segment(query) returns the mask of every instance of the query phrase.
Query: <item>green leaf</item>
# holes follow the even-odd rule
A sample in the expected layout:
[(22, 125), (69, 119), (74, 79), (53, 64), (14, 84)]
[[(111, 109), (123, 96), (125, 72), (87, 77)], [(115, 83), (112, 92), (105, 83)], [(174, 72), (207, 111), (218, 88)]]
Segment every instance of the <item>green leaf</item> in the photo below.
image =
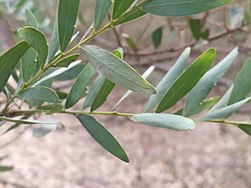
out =
[(115, 19), (122, 15), (123, 13), (127, 11), (127, 9), (131, 6), (134, 1), (135, 0), (115, 0), (114, 2), (113, 13), (112, 18)]
[(141, 92), (154, 93), (156, 92), (154, 87), (148, 82), (139, 75), (139, 73), (130, 66), (124, 61), (117, 57), (113, 54), (96, 46), (91, 45), (87, 45), (82, 48), (84, 50), (88, 57), (91, 63), (94, 67), (98, 73), (99, 73), (107, 79), (130, 90), (137, 92)]
[(14, 123), (23, 124), (52, 124), (55, 122), (44, 122), (33, 120), (23, 119), (11, 118), (0, 116), (0, 120), (2, 121), (6, 121)]
[(250, 136), (251, 136), (251, 125), (249, 124), (239, 124), (238, 126), (239, 128)]
[(0, 56), (0, 73), (1, 77), (0, 82), (0, 92), (2, 92), (14, 68), (15, 68), (19, 61), (26, 52), (30, 47), (26, 42), (22, 41), (14, 46), (5, 53), (4, 54)]
[(99, 92), (99, 91), (103, 84), (105, 80), (105, 78), (101, 75), (99, 75), (95, 80), (91, 86), (91, 87), (88, 93), (87, 94), (85, 101), (83, 105), (83, 109), (85, 109), (91, 106), (94, 100)]
[(35, 104), (44, 102), (55, 103), (59, 103), (60, 101), (59, 97), (57, 96), (56, 92), (49, 88), (42, 86), (37, 86), (24, 90), (20, 95), (20, 96), (23, 100), (27, 101), (31, 104)]
[(224, 95), (219, 101), (217, 104), (212, 107), (213, 108), (209, 110), (209, 112), (214, 111), (214, 110), (222, 108), (227, 106), (228, 102), (230, 98), (231, 93), (232, 93), (233, 88), (233, 84), (227, 91)]
[(38, 24), (34, 15), (31, 11), (30, 9), (26, 9), (25, 13), (27, 26), (32, 26), (30, 27), (38, 28)]
[(53, 72), (49, 74), (37, 81), (33, 86), (36, 86), (41, 84), (58, 76), (62, 75), (68, 71), (72, 70), (74, 68), (81, 63), (81, 61), (77, 61), (71, 64), (67, 67), (65, 67), (52, 71)]
[(238, 73), (234, 81), (234, 85), (232, 93), (229, 100), (228, 104), (232, 104), (239, 101), (243, 99), (250, 93), (251, 89), (251, 79), (250, 75), (251, 69), (251, 58), (248, 58), (245, 62), (243, 66), (239, 72)]
[[(37, 52), (33, 49), (31, 48), (25, 53), (21, 60), (20, 67), (21, 65), (21, 70), (23, 81), (25, 83), (29, 81), (35, 73), (37, 69), (37, 65), (38, 67), (36, 60), (37, 56)], [(38, 25), (34, 15), (33, 14), (28, 8), (25, 12), (26, 16), (26, 20), (27, 26), (32, 26), (30, 27), (38, 28)]]
[(61, 0), (59, 1), (58, 12), (58, 24), (59, 42), (61, 51), (64, 51), (68, 46), (71, 39), (72, 38), (79, 9), (80, 1), (81, 0)]
[(138, 8), (134, 8), (134, 10), (127, 13), (123, 16), (118, 18), (119, 19), (114, 20), (113, 25), (114, 23), (114, 26), (124, 23), (131, 21), (142, 16), (146, 14), (146, 12)]
[(57, 127), (57, 123), (55, 121), (55, 124), (45, 124), (39, 125), (41, 126), (33, 130), (33, 136), (39, 138), (44, 136), (48, 134), (53, 131), (55, 131)]
[[(193, 109), (192, 110), (189, 114), (189, 116), (200, 113), (201, 112), (214, 106), (220, 99), (220, 97), (218, 96), (213, 98), (207, 99), (203, 101), (197, 106)], [(184, 109), (183, 108), (182, 114), (184, 113)]]
[(231, 1), (229, 0), (201, 0), (197, 1), (193, 0), (165, 0), (150, 0), (143, 4), (143, 10), (151, 14), (162, 16), (183, 16), (195, 14), (207, 11), (214, 8), (225, 5), (227, 3)]
[(190, 17), (189, 22), (190, 30), (191, 30), (193, 37), (197, 40), (199, 40), (201, 36), (201, 20), (199, 19), (191, 19)]
[(129, 118), (135, 122), (144, 124), (156, 127), (158, 127), (170, 129), (180, 131), (194, 130), (196, 126), (194, 122), (192, 120), (181, 116), (169, 114), (162, 114), (150, 113), (147, 113), (143, 114), (137, 114)]
[[(129, 90), (129, 91), (126, 92), (117, 103), (113, 106), (112, 110), (113, 110), (122, 102), (131, 94), (133, 93), (133, 92)], [(150, 66), (142, 75), (143, 78), (146, 79), (151, 75), (155, 68), (155, 66)]]
[(135, 52), (139, 51), (138, 50), (138, 48), (135, 42), (134, 41), (128, 34), (124, 33), (123, 32), (122, 36), (125, 40), (129, 47)]
[(124, 52), (123, 48), (119, 47), (120, 48), (115, 49), (113, 52), (114, 55), (121, 59), (124, 59)]
[(157, 92), (156, 94), (152, 95), (151, 96), (147, 103), (145, 108), (145, 112), (150, 112), (153, 108), (157, 106), (165, 94), (166, 90), (167, 92), (174, 82), (180, 75), (183, 71), (190, 55), (191, 50), (190, 48), (186, 48), (182, 53), (175, 64), (171, 68), (159, 83), (156, 88)]
[(58, 67), (67, 67), (73, 62), (77, 60), (79, 56), (79, 54), (73, 54), (71, 55), (66, 57), (60, 60), (56, 65)]
[(106, 100), (108, 96), (112, 91), (114, 89), (115, 85), (114, 83), (106, 79), (102, 85), (92, 104), (91, 107), (91, 111), (94, 111), (102, 105)]
[(155, 48), (158, 48), (160, 46), (162, 38), (163, 32), (163, 27), (158, 27), (152, 34), (152, 41)]
[(90, 134), (101, 146), (112, 154), (120, 159), (125, 162), (129, 162), (127, 155), (121, 146), (118, 142), (109, 131), (105, 129), (105, 127), (101, 125), (98, 121), (91, 116), (87, 115), (77, 115), (77, 117), (78, 119), (85, 128)]
[(251, 99), (251, 97), (244, 99), (238, 102), (222, 108), (211, 111), (210, 111), (204, 116), (200, 118), (199, 117), (199, 121), (207, 121), (220, 119), (224, 119), (228, 117), (238, 110), (240, 108), (245, 104), (249, 102)]
[(104, 20), (112, 4), (112, 1), (110, 0), (97, 0), (95, 1), (95, 5), (94, 22), (94, 27), (96, 30), (99, 29), (99, 28)]
[(17, 31), (18, 36), (25, 41), (37, 51), (38, 55), (38, 61), (41, 69), (43, 66), (46, 60), (48, 53), (48, 47), (45, 35), (43, 33), (36, 29), (28, 26), (22, 28)]
[(59, 39), (58, 24), (58, 16), (56, 16), (54, 23), (51, 39), (49, 46), (49, 49), (47, 58), (46, 63), (51, 63), (53, 61), (54, 57), (57, 52), (59, 48)]
[(197, 108), (196, 107), (200, 105), (201, 101), (203, 101), (210, 92), (215, 85), (231, 66), (238, 55), (238, 48), (236, 48), (233, 50), (219, 63), (205, 74), (191, 91), (188, 95), (188, 96), (185, 103), (183, 114), (185, 116), (189, 116), (195, 113), (192, 111)]
[(13, 167), (11, 166), (4, 166), (0, 165), (0, 172), (5, 172), (13, 170)]
[(87, 64), (83, 70), (82, 70), (72, 87), (66, 101), (65, 107), (68, 108), (72, 107), (74, 105), (82, 98), (86, 91), (86, 88), (91, 79), (95, 72), (95, 71), (90, 64)]
[(157, 108), (156, 112), (160, 113), (173, 106), (174, 105), (188, 93), (198, 82), (201, 78), (207, 71), (210, 67), (214, 60), (216, 54), (215, 49), (210, 49), (205, 52), (192, 63), (173, 84), (166, 92), (159, 105)]

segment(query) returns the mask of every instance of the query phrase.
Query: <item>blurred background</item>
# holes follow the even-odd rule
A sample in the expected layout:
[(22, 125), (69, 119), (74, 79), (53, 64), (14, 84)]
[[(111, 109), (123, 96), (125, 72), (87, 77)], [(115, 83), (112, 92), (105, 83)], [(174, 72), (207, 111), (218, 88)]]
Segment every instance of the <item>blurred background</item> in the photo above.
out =
[[(11, 171), (0, 173), (0, 188), (81, 188), (126, 188), (161, 188), (165, 187), (178, 188), (214, 187), (221, 188), (251, 188), (251, 138), (238, 129), (224, 125), (203, 123), (199, 124), (194, 132), (178, 132), (143, 126), (128, 121), (122, 118), (108, 117), (99, 118), (118, 139), (130, 157), (130, 163), (126, 164), (118, 160), (102, 149), (74, 119), (65, 115), (56, 116), (66, 128), (61, 128), (42, 138), (33, 138), (31, 129), (27, 126), (22, 127), (13, 131), (9, 134), (0, 137), (0, 163), (12, 167)], [(238, 45), (240, 53), (234, 64), (211, 94), (222, 96), (233, 80), (235, 75), (251, 52), (250, 15), (250, 0), (234, 0), (229, 5), (201, 14), (188, 17), (172, 18), (166, 18), (148, 15), (134, 21), (115, 28), (90, 42), (108, 50), (112, 51), (118, 47), (124, 47), (126, 61), (140, 72), (144, 72), (150, 65), (155, 65), (156, 69), (149, 79), (151, 83), (156, 84), (174, 63), (183, 50), (188, 46), (192, 47), (191, 62), (210, 46), (217, 49), (217, 63)], [(57, 1), (45, 0), (0, 0), (0, 52), (2, 53), (19, 40), (15, 34), (16, 30), (25, 24), (24, 12), (27, 8), (32, 10), (38, 21), (40, 29), (50, 38), (57, 7)], [(81, 38), (93, 21), (94, 0), (82, 0), (78, 22), (76, 26), (77, 38)], [(147, 97), (137, 94), (133, 94), (117, 108), (118, 111), (129, 112), (141, 112)], [(67, 89), (71, 82), (65, 80), (74, 79), (79, 72), (78, 68), (58, 78), (53, 87)], [(126, 91), (121, 88), (116, 88), (103, 108), (110, 109), (121, 97)], [(242, 120), (250, 119), (250, 105), (246, 105), (233, 119)]]

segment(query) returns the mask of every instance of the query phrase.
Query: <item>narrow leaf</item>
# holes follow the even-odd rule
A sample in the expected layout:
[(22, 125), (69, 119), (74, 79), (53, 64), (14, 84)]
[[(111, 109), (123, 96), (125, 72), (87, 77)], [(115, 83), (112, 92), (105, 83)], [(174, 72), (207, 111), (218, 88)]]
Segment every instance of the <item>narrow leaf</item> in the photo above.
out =
[(41, 79), (34, 84), (33, 86), (36, 86), (42, 84), (42, 83), (47, 81), (60, 75), (61, 75), (66, 72), (72, 69), (81, 63), (80, 59), (79, 61), (74, 62), (72, 63), (67, 67), (61, 68), (54, 71)]
[(43, 66), (46, 60), (48, 53), (48, 47), (45, 35), (37, 29), (27, 26), (18, 30), (17, 35), (24, 40), (37, 51), (38, 55), (38, 61), (41, 69)]
[(251, 136), (251, 125), (249, 124), (239, 124), (238, 127), (243, 131), (250, 136)]
[(38, 28), (38, 24), (34, 15), (31, 11), (30, 9), (26, 9), (25, 13), (27, 26), (32, 26), (30, 27)]
[(67, 67), (73, 62), (77, 60), (79, 56), (79, 54), (73, 54), (71, 55), (66, 57), (59, 61), (56, 65), (58, 67)]
[(86, 90), (86, 88), (91, 79), (95, 72), (95, 71), (90, 64), (87, 64), (83, 70), (82, 70), (72, 87), (66, 101), (65, 107), (68, 108), (69, 108), (76, 104), (83, 96)]
[(11, 166), (4, 166), (0, 165), (0, 172), (7, 172), (13, 170), (13, 167)]
[(159, 83), (156, 88), (157, 92), (156, 94), (152, 95), (151, 96), (147, 103), (146, 107), (145, 108), (145, 112), (149, 112), (155, 107), (158, 105), (165, 93), (171, 86), (174, 82), (180, 75), (183, 71), (190, 55), (191, 50), (190, 48), (186, 48), (180, 56), (177, 61), (174, 65), (167, 73)]
[(233, 90), (230, 97), (228, 104), (232, 104), (237, 102), (245, 98), (250, 93), (251, 89), (251, 79), (250, 75), (251, 69), (251, 58), (248, 58), (245, 62), (243, 66), (237, 75), (234, 81), (234, 85)]
[(135, 10), (129, 12), (124, 15), (125, 16), (120, 17), (114, 21), (114, 26), (119, 25), (123, 23), (125, 23), (136, 19), (146, 14), (146, 12), (138, 8), (133, 9)]
[(152, 34), (152, 41), (155, 48), (158, 48), (160, 46), (162, 38), (163, 32), (163, 27), (158, 27)]
[(94, 27), (96, 30), (99, 29), (99, 28), (104, 20), (112, 4), (112, 1), (110, 0), (97, 0), (95, 1), (95, 5), (94, 22)]
[(238, 102), (225, 107), (208, 112), (207, 114), (199, 119), (199, 121), (207, 121), (220, 119), (224, 119), (228, 117), (241, 108), (244, 104), (248, 103), (251, 99), (251, 97), (250, 97), (248, 98), (247, 98)]
[(226, 107), (230, 98), (231, 92), (232, 94), (233, 84), (227, 91), (224, 95), (217, 103), (217, 104), (212, 107), (209, 111), (210, 112), (215, 110), (218, 109), (225, 107)]
[(61, 51), (64, 51), (68, 46), (71, 39), (72, 38), (79, 9), (80, 1), (81, 0), (61, 0), (59, 1), (58, 12), (58, 27), (59, 39), (60, 47)]
[(189, 21), (190, 30), (191, 30), (193, 37), (197, 40), (199, 40), (201, 36), (201, 20), (199, 19), (194, 19), (190, 18)]
[(143, 114), (139, 114), (135, 115), (130, 118), (132, 121), (148, 125), (156, 127), (158, 127), (170, 129), (180, 131), (194, 130), (196, 126), (194, 122), (192, 120), (181, 116), (169, 114), (162, 114), (150, 113), (147, 113)]
[(108, 96), (112, 91), (114, 89), (115, 85), (114, 83), (106, 79), (102, 85), (92, 104), (91, 109), (91, 111), (94, 111), (102, 105), (106, 100)]
[[(155, 66), (151, 66), (142, 74), (142, 78), (146, 79), (151, 75), (155, 68)], [(129, 90), (129, 91), (126, 92), (117, 103), (113, 106), (112, 110), (113, 110), (122, 102), (131, 94), (133, 93), (133, 92)]]
[(46, 62), (47, 64), (52, 62), (54, 58), (55, 55), (59, 49), (59, 40), (58, 25), (58, 16), (56, 16), (54, 23), (51, 39), (49, 46), (48, 54)]
[(12, 118), (4, 117), (0, 116), (0, 120), (2, 121), (6, 121), (14, 123), (23, 124), (52, 124), (55, 122), (45, 122), (33, 120), (23, 119)]
[(205, 52), (192, 63), (185, 71), (174, 83), (170, 88), (165, 94), (165, 95), (162, 99), (156, 111), (158, 113), (162, 112), (176, 104), (180, 99), (181, 99), (196, 85), (200, 79), (207, 71), (210, 67), (214, 60), (216, 54), (215, 49), (210, 49)]
[(128, 46), (135, 52), (139, 51), (138, 50), (138, 48), (136, 44), (132, 38), (127, 34), (126, 33), (122, 33), (122, 36), (125, 40)]
[(23, 41), (17, 44), (7, 51), (7, 52), (0, 56), (0, 73), (1, 77), (0, 82), (0, 92), (2, 92), (13, 70), (16, 66), (19, 61), (26, 52), (30, 47), (27, 43)]
[(151, 14), (162, 16), (183, 16), (195, 14), (207, 11), (211, 9), (213, 9), (217, 7), (222, 6), (227, 3), (231, 1), (229, 0), (202, 0), (198, 1), (190, 0), (162, 0), (150, 0), (143, 4), (143, 10)]
[(125, 162), (129, 162), (127, 155), (121, 146), (118, 142), (109, 131), (105, 129), (105, 127), (101, 125), (98, 121), (91, 116), (87, 115), (77, 115), (77, 117), (78, 119), (85, 128), (90, 134), (101, 146), (112, 154), (120, 159)]
[(219, 63), (205, 74), (201, 79), (191, 91), (188, 96), (185, 103), (183, 114), (185, 116), (189, 116), (193, 114), (194, 114), (193, 109), (197, 109), (195, 108), (200, 105), (200, 104), (206, 97), (210, 92), (212, 89), (220, 79), (230, 67), (232, 65), (238, 54), (238, 48), (236, 48), (232, 51)]
[(99, 73), (107, 79), (130, 90), (137, 92), (141, 92), (154, 93), (156, 92), (154, 87), (148, 82), (139, 75), (139, 73), (130, 66), (124, 61), (117, 57), (113, 54), (96, 46), (90, 45), (86, 45), (83, 49), (87, 55), (91, 63), (94, 67), (98, 73)]
[(33, 130), (33, 136), (39, 138), (44, 136), (48, 134), (53, 131), (55, 131), (57, 127), (57, 123), (55, 121), (55, 124), (44, 124), (40, 125), (40, 127)]
[(112, 18), (115, 19), (122, 15), (132, 4), (135, 1), (133, 0), (115, 0), (114, 2), (113, 13)]
[(93, 102), (100, 90), (100, 89), (105, 81), (105, 78), (103, 76), (99, 75), (95, 80), (92, 85), (88, 93), (87, 94), (85, 101), (83, 105), (83, 109), (85, 109), (91, 106)]
[(42, 86), (37, 86), (24, 90), (20, 95), (20, 97), (24, 100), (28, 101), (31, 104), (35, 104), (45, 102), (54, 103), (58, 103), (60, 102), (59, 98), (56, 93), (56, 92), (52, 90), (49, 88)]

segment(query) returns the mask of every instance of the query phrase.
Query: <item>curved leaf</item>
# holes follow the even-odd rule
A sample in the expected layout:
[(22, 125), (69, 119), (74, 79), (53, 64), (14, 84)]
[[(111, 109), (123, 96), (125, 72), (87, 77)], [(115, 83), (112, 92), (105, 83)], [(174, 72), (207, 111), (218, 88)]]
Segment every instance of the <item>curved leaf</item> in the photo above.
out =
[(59, 103), (60, 101), (60, 100), (58, 96), (55, 91), (54, 91), (47, 87), (41, 86), (37, 86), (24, 90), (20, 95), (20, 97), (24, 100), (28, 101), (29, 103), (33, 105), (33, 104), (37, 105), (36, 104), (45, 102), (54, 103)]
[(191, 91), (188, 95), (188, 96), (185, 103), (183, 114), (185, 116), (189, 116), (195, 113), (192, 111), (195, 110), (197, 106), (199, 106), (201, 102), (205, 99), (212, 89), (220, 79), (230, 67), (236, 58), (238, 54), (238, 48), (236, 48), (228, 54), (223, 60), (205, 74)]
[(5, 53), (4, 54), (0, 56), (0, 73), (1, 77), (0, 82), (0, 92), (3, 91), (4, 88), (13, 70), (18, 63), (19, 61), (26, 52), (30, 47), (26, 42), (22, 41), (14, 46)]
[(76, 104), (83, 96), (86, 90), (86, 88), (91, 79), (95, 72), (95, 71), (90, 64), (87, 64), (81, 72), (73, 85), (67, 98), (65, 106), (67, 108), (69, 108)]
[(79, 54), (73, 54), (71, 55), (66, 57), (60, 60), (56, 65), (58, 67), (68, 67), (72, 62), (76, 61), (79, 56)]
[(112, 91), (114, 89), (115, 85), (114, 83), (106, 79), (102, 85), (92, 104), (91, 109), (91, 111), (93, 111), (100, 107), (106, 100), (108, 96)]
[(156, 92), (154, 87), (148, 82), (140, 76), (140, 74), (125, 62), (113, 54), (96, 46), (91, 45), (87, 45), (82, 48), (87, 55), (91, 63), (94, 67), (98, 73), (99, 73), (107, 79), (130, 90), (137, 92), (141, 92), (154, 93)]
[(178, 115), (166, 114), (147, 113), (143, 114), (137, 114), (129, 118), (132, 120), (132, 121), (148, 125), (156, 127), (166, 128), (179, 131), (194, 130), (196, 126), (194, 122), (190, 119)]
[(174, 83), (166, 93), (164, 97), (162, 99), (158, 107), (157, 108), (156, 112), (162, 112), (176, 104), (179, 100), (183, 98), (197, 83), (200, 79), (207, 71), (210, 67), (214, 60), (216, 54), (215, 49), (210, 49), (205, 52), (192, 63), (186, 70)]
[(127, 155), (121, 146), (118, 142), (109, 131), (105, 129), (105, 127), (100, 124), (96, 119), (91, 116), (87, 115), (77, 115), (77, 117), (78, 119), (85, 128), (90, 134), (101, 146), (112, 154), (120, 159), (125, 162), (129, 162)]
[(96, 78), (91, 86), (91, 87), (88, 93), (87, 94), (85, 101), (83, 105), (83, 109), (87, 108), (91, 106), (93, 102), (100, 90), (100, 89), (105, 81), (106, 80), (102, 75), (98, 75), (98, 77)]
[(207, 11), (211, 9), (213, 9), (217, 7), (222, 6), (227, 3), (231, 1), (229, 0), (167, 0), (151, 0), (143, 4), (143, 10), (151, 14), (162, 16), (183, 16), (195, 14)]
[(43, 66), (46, 60), (48, 53), (48, 47), (45, 35), (43, 33), (36, 29), (32, 27), (27, 26), (18, 30), (17, 35), (25, 41), (37, 51), (38, 55), (38, 61), (41, 69)]
[(113, 13), (112, 18), (115, 19), (122, 15), (132, 4), (135, 1), (133, 0), (115, 0), (114, 2)]
[(244, 104), (248, 103), (251, 99), (251, 97), (247, 98), (238, 102), (225, 107), (208, 112), (206, 115), (200, 118), (199, 117), (199, 121), (207, 121), (220, 119), (224, 119), (228, 117), (241, 108)]
[(135, 10), (129, 12), (124, 15), (125, 16), (120, 17), (113, 22), (113, 23), (115, 26), (120, 24), (128, 22), (140, 17), (146, 14), (146, 12), (138, 8), (133, 9)]
[(79, 9), (80, 1), (81, 0), (61, 0), (59, 1), (58, 10), (58, 22), (59, 42), (61, 51), (64, 51), (68, 46), (71, 39), (72, 38)]
[(38, 24), (34, 15), (31, 11), (30, 9), (26, 9), (25, 13), (27, 26), (32, 26), (30, 27), (38, 28)]
[(234, 86), (229, 100), (228, 104), (232, 104), (237, 102), (243, 99), (250, 93), (251, 89), (251, 75), (250, 77), (251, 69), (251, 58), (248, 58), (245, 62), (242, 68), (241, 69), (238, 73), (234, 81)]
[(94, 22), (94, 27), (96, 30), (99, 29), (99, 28), (104, 20), (112, 4), (112, 1), (110, 0), (97, 0), (95, 1), (95, 5)]
[(156, 87), (157, 93), (153, 95), (151, 95), (150, 99), (149, 99), (145, 108), (145, 112), (150, 112), (154, 107), (158, 105), (162, 98), (165, 94), (166, 91), (170, 88), (173, 83), (180, 75), (183, 71), (190, 55), (191, 50), (190, 48), (186, 48), (182, 53), (175, 64), (171, 68), (162, 79)]

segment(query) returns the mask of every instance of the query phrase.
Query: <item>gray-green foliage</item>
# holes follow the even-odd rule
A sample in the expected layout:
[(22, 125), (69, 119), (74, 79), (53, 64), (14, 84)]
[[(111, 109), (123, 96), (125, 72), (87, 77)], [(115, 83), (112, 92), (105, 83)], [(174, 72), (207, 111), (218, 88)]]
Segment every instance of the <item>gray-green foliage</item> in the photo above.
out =
[[(120, 116), (141, 124), (179, 131), (195, 130), (195, 121), (217, 122), (234, 125), (251, 136), (251, 122), (235, 121), (226, 120), (230, 116), (250, 100), (250, 59), (247, 60), (228, 91), (221, 97), (207, 97), (215, 85), (231, 65), (238, 54), (238, 49), (234, 50), (217, 65), (210, 69), (216, 56), (216, 50), (212, 48), (207, 50), (191, 63), (189, 58), (191, 50), (190, 48), (185, 49), (178, 60), (155, 87), (146, 79), (153, 71), (155, 67), (150, 67), (142, 76), (124, 60), (124, 50), (120, 47), (112, 53), (100, 47), (89, 44), (91, 40), (116, 26), (133, 20), (147, 14), (166, 16), (181, 16), (204, 12), (227, 3), (231, 0), (203, 0), (199, 1), (189, 0), (141, 0), (137, 1), (127, 0), (96, 0), (93, 21), (86, 33), (77, 43), (75, 31), (80, 4), (80, 0), (59, 0), (58, 9), (55, 20), (52, 35), (49, 40), (40, 28), (35, 16), (30, 10), (26, 10), (26, 26), (19, 29), (17, 33), (21, 41), (0, 56), (0, 92), (6, 96), (6, 103), (1, 103), (0, 121), (13, 123), (2, 135), (24, 124), (32, 125), (39, 124), (38, 128), (34, 129), (33, 133), (34, 137), (41, 137), (55, 130), (57, 126), (57, 121), (47, 122), (36, 120), (37, 114), (53, 115), (59, 113), (75, 117), (102, 147), (123, 161), (129, 162), (127, 155), (114, 136), (93, 116), (103, 115)], [(128, 91), (117, 104), (113, 104), (113, 109), (130, 94), (137, 92), (150, 96), (143, 114), (118, 112), (111, 110), (97, 111), (98, 107), (107, 108), (103, 105), (113, 91), (115, 87), (124, 87)], [(190, 19), (190, 25), (194, 39), (207, 39), (209, 32), (201, 29), (201, 20), (196, 20), (192, 23)], [(160, 26), (152, 33), (152, 41), (155, 48), (159, 48), (164, 36), (164, 26)], [(138, 44), (128, 35), (123, 35), (124, 39), (136, 55), (140, 49)], [(52, 83), (66, 81), (69, 85), (68, 89), (57, 87)], [(178, 112), (172, 108), (176, 103), (180, 103)], [(9, 170), (11, 168), (0, 166), (0, 172)], [(8, 81), (11, 76), (15, 79), (15, 85)], [(80, 60), (84, 55), (89, 62)], [(196, 114), (196, 119), (186, 117)], [(201, 111), (209, 111), (201, 115)], [(19, 100), (18, 106), (13, 105)], [(183, 106), (182, 99), (186, 98)], [(187, 61), (191, 64), (186, 67)], [(21, 59), (21, 66), (18, 65)], [(74, 39), (74, 43), (70, 42)]]

